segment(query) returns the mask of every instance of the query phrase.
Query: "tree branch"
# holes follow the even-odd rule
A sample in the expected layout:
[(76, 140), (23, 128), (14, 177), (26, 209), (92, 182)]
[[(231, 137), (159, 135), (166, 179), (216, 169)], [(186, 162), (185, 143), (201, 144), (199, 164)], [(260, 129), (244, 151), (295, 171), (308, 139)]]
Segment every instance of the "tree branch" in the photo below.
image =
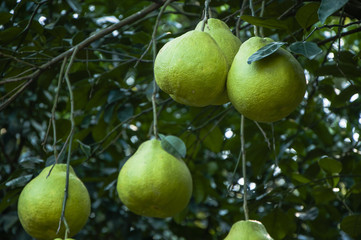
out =
[(142, 18), (148, 14), (159, 8), (167, 1), (161, 0), (161, 3), (154, 3), (142, 10), (137, 12), (130, 16), (124, 19), (119, 22), (99, 31), (76, 45), (70, 49), (66, 51), (55, 57), (46, 63), (40, 66), (38, 70), (29, 75), (24, 77), (24, 80), (29, 80), (21, 88), (8, 99), (0, 105), (0, 111), (7, 107), (10, 103), (14, 101), (18, 95), (19, 95), (45, 70), (51, 67), (66, 57), (69, 57), (73, 53), (75, 49), (81, 50), (90, 44), (96, 41), (118, 29), (124, 26), (132, 23)]
[[(340, 36), (336, 35), (336, 36), (326, 39), (322, 40), (316, 43), (320, 46), (321, 45), (327, 44), (325, 43), (331, 42), (337, 40)], [(358, 28), (345, 32), (341, 33), (341, 38), (342, 37), (349, 35), (354, 33), (361, 32), (361, 27), (358, 27)]]

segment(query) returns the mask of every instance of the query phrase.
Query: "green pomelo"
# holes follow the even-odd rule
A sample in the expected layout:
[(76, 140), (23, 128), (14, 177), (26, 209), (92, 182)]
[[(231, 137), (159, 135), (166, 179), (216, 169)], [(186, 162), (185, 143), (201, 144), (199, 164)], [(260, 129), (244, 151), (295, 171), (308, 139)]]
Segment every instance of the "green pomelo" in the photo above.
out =
[[(55, 238), (65, 237), (65, 227), (63, 223), (58, 233), (57, 232), (62, 211), (66, 178), (66, 164), (56, 164), (49, 175), (49, 171), (52, 166), (44, 168), (41, 173), (27, 184), (21, 192), (18, 203), (18, 215), (21, 223), (26, 232), (33, 237), (40, 240), (51, 240)], [(69, 183), (68, 196), (65, 211), (65, 218), (70, 230), (68, 237), (73, 236), (81, 230), (86, 223), (90, 214), (91, 204), (89, 194), (85, 186), (76, 175), (72, 167), (70, 165), (69, 178)]]
[(159, 140), (154, 139), (143, 142), (133, 156), (129, 158), (121, 169), (118, 177), (117, 188), (118, 193), (121, 200), (131, 211), (139, 215), (162, 218), (171, 217), (183, 210), (187, 205), (191, 197), (193, 185), (192, 184), (192, 178), (188, 168), (182, 159), (179, 159), (170, 154), (163, 149)]
[[(234, 58), (238, 51), (242, 43), (230, 30), (226, 23), (218, 19), (213, 18), (209, 18), (205, 24), (204, 31), (205, 32), (210, 34), (222, 51), (225, 56), (227, 61), (228, 67), (230, 67), (232, 63)], [(200, 21), (196, 27), (196, 30), (200, 30), (202, 29), (203, 21)]]
[(154, 63), (154, 71), (155, 79), (160, 89), (167, 93), (176, 101), (183, 104), (191, 106), (202, 107), (210, 105), (224, 90), (228, 70), (226, 59), (218, 45), (208, 33), (192, 30), (172, 40), (164, 45), (159, 52)]
[(262, 223), (258, 221), (252, 220), (245, 220), (247, 221), (242, 220), (237, 222), (233, 224), (230, 230), (230, 231), (224, 240), (273, 240)]
[(233, 106), (242, 114), (249, 119), (261, 122), (272, 122), (277, 121), (287, 116), (298, 107), (304, 96), (306, 89), (306, 81), (303, 69), (297, 60), (289, 52), (282, 48), (279, 49), (274, 53), (267, 57), (249, 64), (247, 62), (248, 58), (259, 49), (274, 41), (269, 38), (252, 37), (243, 43), (234, 59), (228, 74), (227, 83), (227, 90), (229, 98)]
[[(242, 43), (230, 30), (227, 24), (220, 20), (215, 18), (211, 18), (207, 20), (204, 26), (204, 31), (210, 34), (222, 51), (227, 61), (228, 69), (230, 68), (234, 58), (238, 51)], [(220, 105), (229, 102), (229, 100), (225, 86), (224, 90), (216, 99), (212, 104), (216, 105)], [(202, 30), (203, 22), (204, 21), (200, 21), (196, 27), (196, 30)]]

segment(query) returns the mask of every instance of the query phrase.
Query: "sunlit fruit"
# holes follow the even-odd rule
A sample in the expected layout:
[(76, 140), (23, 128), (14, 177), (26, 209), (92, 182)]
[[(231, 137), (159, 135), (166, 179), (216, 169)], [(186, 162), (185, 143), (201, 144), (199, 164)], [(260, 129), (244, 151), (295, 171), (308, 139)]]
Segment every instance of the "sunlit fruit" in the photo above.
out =
[(208, 33), (196, 30), (192, 30), (168, 42), (162, 47), (157, 55), (154, 65), (154, 71), (155, 79), (160, 89), (167, 93), (176, 101), (186, 105), (200, 107), (211, 105), (215, 100), (224, 90), (228, 70), (226, 58), (214, 39)]
[[(64, 193), (66, 181), (66, 164), (56, 164), (48, 177), (51, 166), (44, 168), (38, 176), (33, 179), (25, 186), (20, 195), (18, 203), (18, 215), (21, 223), (26, 232), (33, 237), (40, 240), (52, 240), (55, 238), (64, 238), (65, 234), (65, 227), (63, 223), (58, 233), (57, 233), (63, 205)], [(76, 175), (72, 167), (70, 165), (68, 196), (66, 203), (65, 214), (65, 218), (70, 230), (68, 237), (73, 236), (81, 230), (87, 221), (90, 214), (91, 206), (90, 198), (87, 189), (81, 181)]]
[(174, 216), (186, 207), (192, 195), (192, 178), (188, 168), (182, 159), (177, 158), (167, 152), (163, 149), (159, 140), (153, 139), (142, 143), (134, 154), (127, 161), (121, 169), (118, 178), (117, 189), (120, 199), (130, 211), (143, 216), (163, 218)]
[(243, 220), (237, 222), (233, 224), (228, 234), (224, 240), (273, 240), (262, 223), (258, 221), (254, 220)]
[(234, 59), (228, 74), (227, 83), (227, 90), (229, 98), (233, 106), (242, 114), (249, 119), (261, 122), (273, 122), (281, 119), (287, 116), (296, 109), (304, 97), (306, 89), (306, 82), (303, 69), (297, 60), (287, 50), (280, 48), (274, 53), (260, 60), (248, 64), (247, 61), (250, 56), (258, 50), (273, 41), (271, 38), (252, 37), (243, 43)]
[[(206, 22), (200, 21), (196, 27), (196, 30), (202, 30), (204, 24), (204, 31), (210, 34), (222, 51), (226, 58), (228, 69), (229, 69), (232, 63), (234, 58), (238, 51), (241, 44), (240, 39), (235, 36), (230, 30), (227, 24), (222, 21), (218, 19), (213, 18), (209, 18)], [(217, 105), (223, 104), (229, 102), (229, 99), (227, 93), (226, 84), (222, 93), (216, 98), (212, 104)]]

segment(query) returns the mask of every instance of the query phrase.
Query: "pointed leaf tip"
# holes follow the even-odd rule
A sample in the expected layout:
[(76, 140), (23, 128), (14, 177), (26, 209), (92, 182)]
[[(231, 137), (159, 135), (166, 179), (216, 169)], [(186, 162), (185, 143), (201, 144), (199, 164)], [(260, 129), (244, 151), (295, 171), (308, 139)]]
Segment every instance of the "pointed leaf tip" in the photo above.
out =
[(320, 21), (322, 24), (326, 21), (327, 17), (328, 17), (343, 7), (348, 1), (349, 0), (322, 0), (319, 8), (317, 13)]
[(248, 58), (247, 63), (250, 64), (253, 62), (260, 60), (272, 54), (277, 51), (280, 47), (286, 44), (285, 42), (272, 42), (264, 46), (258, 50)]
[(318, 55), (322, 53), (322, 50), (316, 43), (312, 42), (303, 41), (301, 42), (296, 42), (292, 43), (289, 47), (290, 51), (295, 52), (293, 53), (301, 54), (311, 60), (312, 59), (316, 57)]
[(161, 145), (163, 149), (172, 155), (177, 158), (185, 158), (186, 154), (186, 146), (183, 141), (179, 138), (175, 136), (170, 135), (168, 136), (162, 135), (164, 134), (159, 134), (161, 141)]

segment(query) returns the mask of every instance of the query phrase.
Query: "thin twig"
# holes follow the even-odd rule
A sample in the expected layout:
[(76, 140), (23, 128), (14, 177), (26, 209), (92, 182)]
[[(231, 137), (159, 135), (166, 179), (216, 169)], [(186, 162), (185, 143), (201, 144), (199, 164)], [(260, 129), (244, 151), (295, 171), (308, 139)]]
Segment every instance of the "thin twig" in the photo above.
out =
[[(110, 132), (108, 132), (106, 136), (102, 139), (96, 143), (96, 146), (89, 157), (86, 159), (88, 159), (92, 158), (101, 146), (101, 144), (105, 142), (109, 137), (121, 127), (125, 124), (133, 120), (146, 113), (151, 112), (153, 108), (151, 107), (149, 108), (144, 110), (137, 114), (132, 116), (116, 125)], [(169, 98), (160, 103), (157, 105), (161, 105), (165, 104), (171, 100), (171, 98)], [(114, 139), (112, 142), (105, 147), (104, 148), (101, 152), (105, 151), (111, 144), (115, 142)]]
[(205, 5), (203, 13), (204, 13), (204, 18), (203, 16), (201, 31), (204, 31), (206, 23), (209, 18), (209, 8), (211, 0), (205, 0)]
[(21, 83), (13, 89), (6, 93), (4, 96), (0, 97), (0, 101), (2, 101), (12, 94), (13, 92), (17, 92), (25, 83), (24, 81), (23, 83)]
[[(253, 0), (249, 0), (249, 6), (251, 10), (252, 15), (254, 18), (255, 14), (253, 3)], [(258, 28), (255, 24), (253, 27), (254, 27), (254, 35), (257, 36), (258, 36)]]
[[(353, 34), (359, 32), (361, 32), (361, 27), (358, 27), (358, 28), (345, 32), (341, 33), (341, 37), (342, 37)], [(325, 45), (323, 44), (337, 40), (339, 37), (340, 36), (336, 36), (326, 39), (322, 40), (316, 43), (319, 45)]]
[(56, 131), (56, 122), (55, 115), (57, 103), (58, 101), (61, 84), (63, 77), (63, 75), (65, 68), (67, 60), (67, 56), (63, 61), (59, 75), (57, 88), (56, 89), (56, 94), (54, 98), (54, 101), (51, 114), (49, 121), (48, 130), (47, 128), (46, 134), (42, 143), (43, 147), (44, 147), (47, 141), (47, 137), (48, 137), (51, 126), (53, 126), (53, 146), (54, 156), (56, 160), (55, 163), (57, 163), (57, 153), (56, 144), (57, 140)]
[[(265, 8), (265, 0), (262, 1), (261, 10), (260, 17), (263, 17)], [(263, 39), (264, 36), (264, 32), (263, 29), (265, 28), (261, 27), (260, 26), (260, 30), (259, 33), (260, 31), (260, 35)]]
[(5, 79), (6, 80), (0, 81), (0, 85), (3, 85), (7, 83), (14, 82), (15, 82), (28, 79), (28, 76), (30, 75), (23, 76), (29, 72), (35, 71), (37, 69), (33, 68), (29, 68), (16, 75)]
[(239, 29), (240, 31), (241, 18), (243, 14), (246, 7), (246, 5), (247, 1), (245, 0), (243, 0), (239, 15), (238, 20), (237, 18), (236, 29), (236, 34), (237, 38), (240, 38), (240, 33)]
[(0, 52), (0, 56), (11, 59), (19, 63), (21, 63), (25, 65), (27, 65), (34, 68), (37, 68), (37, 66), (33, 64), (22, 60), (17, 58), (14, 56), (4, 53)]
[(242, 166), (243, 184), (243, 208), (245, 217), (245, 221), (249, 219), (248, 207), (247, 200), (248, 195), (247, 192), (248, 182), (247, 184), (246, 165), (246, 155), (245, 151), (244, 132), (244, 117), (242, 114), (241, 119), (240, 136), (241, 140), (241, 144), (242, 162)]
[(65, 58), (71, 56), (75, 49), (81, 50), (90, 44), (96, 41), (118, 29), (124, 26), (132, 23), (144, 17), (155, 10), (161, 7), (165, 1), (161, 0), (161, 3), (154, 3), (150, 5), (142, 10), (137, 12), (130, 16), (112, 25), (97, 32), (76, 45), (72, 48), (51, 59), (51, 60), (44, 64), (40, 66), (38, 70), (29, 75), (25, 76), (24, 80), (28, 80), (21, 89), (20, 89), (13, 95), (3, 103), (0, 106), (0, 111), (6, 107), (17, 98), (17, 96), (21, 94), (41, 73), (54, 65)]
[[(65, 214), (66, 204), (69, 192), (69, 175), (70, 167), (71, 151), (75, 127), (74, 110), (74, 101), (72, 88), (69, 77), (69, 72), (71, 68), (78, 50), (76, 47), (70, 59), (70, 61), (65, 72), (65, 80), (68, 88), (70, 104), (70, 113), (71, 129), (69, 134), (68, 153), (67, 160), (66, 165), (67, 163), (66, 176), (66, 180), (64, 194), (63, 205), (62, 209), (61, 216), (57, 232), (57, 234), (60, 230), (61, 226), (61, 222), (66, 222), (65, 218)], [(66, 229), (66, 232), (70, 232), (69, 225), (68, 227), (66, 223), (65, 225)]]
[(263, 136), (265, 141), (266, 141), (266, 142), (268, 146), (269, 150), (271, 150), (271, 144), (268, 138), (266, 133), (257, 121), (253, 121), (259, 129)]
[[(48, 2), (47, 0), (44, 1), (33, 4), (37, 4), (37, 5), (30, 18), (27, 25), (23, 30), (23, 31), (18, 34), (15, 38), (15, 39), (19, 37), (20, 36), (22, 36), (14, 52), (14, 54), (16, 53), (22, 44), (24, 40), (25, 40), (28, 33), (33, 22), (33, 20), (41, 6), (42, 5)], [(11, 61), (10, 60), (5, 63), (2, 72), (1, 70), (0, 78), (4, 76), (5, 71), (8, 67)]]
[(319, 27), (315, 27), (305, 39), (305, 42), (309, 37), (310, 39), (310, 37), (315, 31), (320, 30), (324, 28), (331, 28), (335, 27), (342, 28), (346, 28), (350, 26), (360, 24), (361, 22), (361, 20), (353, 22), (352, 22), (345, 25), (340, 24), (324, 25)]
[[(154, 136), (157, 140), (158, 138), (158, 130), (157, 111), (157, 106), (156, 102), (157, 92), (158, 87), (154, 76), (153, 83), (153, 89), (152, 98), (153, 118), (153, 130)], [(152, 43), (153, 61), (153, 65), (154, 65), (156, 57), (157, 52), (156, 41), (156, 35), (157, 31), (160, 21), (162, 15), (164, 11), (168, 5), (172, 0), (167, 0), (163, 6), (162, 7), (157, 17), (155, 25), (153, 30), (152, 37)]]
[(67, 57), (65, 57), (60, 71), (58, 83), (56, 94), (54, 101), (51, 118), (53, 129), (53, 142), (54, 156), (56, 160), (55, 162), (58, 163), (57, 149), (56, 144), (57, 140), (56, 129), (56, 124), (55, 113), (59, 96), (61, 84), (63, 76), (63, 71), (64, 71), (67, 60)]
[(18, 95), (22, 93), (32, 82), (32, 81), (40, 75), (40, 71), (39, 70), (32, 74), (31, 75), (30, 80), (26, 82), (24, 82), (18, 90), (10, 97), (6, 100), (5, 101), (4, 103), (0, 104), (0, 111), (1, 111), (5, 108), (12, 102), (16, 99)]

